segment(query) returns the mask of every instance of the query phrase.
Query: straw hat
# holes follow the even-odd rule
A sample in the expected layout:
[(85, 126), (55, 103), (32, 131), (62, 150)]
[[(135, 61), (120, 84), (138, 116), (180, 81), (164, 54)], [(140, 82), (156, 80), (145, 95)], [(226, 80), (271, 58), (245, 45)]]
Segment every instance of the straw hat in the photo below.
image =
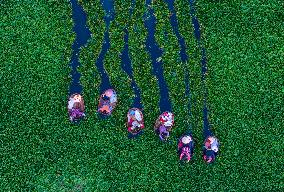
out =
[(111, 89), (109, 89), (105, 91), (105, 95), (108, 97), (111, 97), (113, 93), (113, 90)]
[(184, 136), (182, 139), (182, 143), (187, 144), (191, 142), (192, 140), (193, 139), (189, 136)]
[(74, 101), (76, 102), (80, 102), (82, 98), (81, 95), (77, 94), (74, 96)]

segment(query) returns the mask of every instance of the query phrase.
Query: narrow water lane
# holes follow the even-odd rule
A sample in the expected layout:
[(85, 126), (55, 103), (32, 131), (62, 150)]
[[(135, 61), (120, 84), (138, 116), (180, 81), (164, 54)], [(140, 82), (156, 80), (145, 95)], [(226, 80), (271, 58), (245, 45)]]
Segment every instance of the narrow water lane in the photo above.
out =
[(186, 52), (186, 44), (184, 39), (180, 33), (179, 30), (178, 25), (178, 21), (175, 8), (174, 5), (175, 0), (165, 0), (168, 6), (168, 8), (171, 14), (170, 19), (171, 26), (176, 37), (177, 37), (180, 48), (180, 53), (179, 51), (180, 58), (182, 62), (185, 67), (185, 75), (184, 73), (185, 79), (185, 86), (186, 90), (185, 95), (188, 99), (188, 108), (189, 116), (193, 115), (192, 114), (191, 109), (191, 96), (190, 85), (188, 65), (188, 60), (189, 58)]
[(89, 38), (90, 40), (91, 36), (91, 32), (87, 26), (87, 16), (83, 9), (80, 5), (77, 0), (70, 0), (72, 7), (72, 17), (74, 24), (74, 25), (73, 29), (76, 34), (76, 37), (74, 42), (72, 46), (72, 54), (70, 63), (71, 71), (71, 76), (72, 80), (69, 89), (69, 95), (71, 95), (75, 93), (81, 93), (83, 88), (81, 84), (80, 83), (80, 77), (81, 75), (76, 68), (80, 66), (79, 60), (79, 56), (80, 48), (86, 44)]
[(121, 66), (122, 68), (127, 74), (131, 80), (131, 86), (133, 89), (135, 96), (134, 100), (133, 105), (132, 107), (136, 107), (137, 108), (142, 109), (141, 98), (141, 94), (140, 89), (136, 83), (134, 79), (133, 72), (133, 70), (131, 60), (129, 56), (129, 46), (128, 42), (129, 34), (127, 29), (125, 29), (124, 42), (124, 48), (121, 54), (121, 61), (122, 59)]
[(212, 135), (212, 133), (210, 129), (208, 115), (208, 110), (207, 103), (208, 91), (206, 85), (207, 64), (206, 50), (206, 48), (205, 50), (203, 43), (202, 45), (201, 36), (200, 25), (197, 17), (196, 16), (196, 10), (194, 4), (194, 0), (187, 0), (189, 1), (190, 9), (190, 15), (192, 19), (192, 23), (194, 28), (194, 34), (198, 44), (198, 46), (200, 50), (202, 58), (201, 61), (201, 73), (202, 87), (204, 96), (203, 105), (203, 118), (204, 136), (207, 137), (208, 135)]
[[(142, 109), (143, 107), (141, 103), (141, 93), (140, 89), (136, 83), (134, 79), (133, 73), (133, 69), (130, 57), (129, 56), (129, 46), (128, 41), (129, 43), (129, 37), (128, 26), (126, 26), (124, 30), (124, 47), (120, 57), (121, 57), (121, 66), (122, 68), (127, 74), (131, 80), (131, 86), (134, 92), (135, 96), (132, 107)], [(130, 17), (132, 16), (134, 10), (135, 4), (135, 0), (132, 0), (132, 2), (131, 7), (129, 11)]]
[(164, 78), (164, 72), (162, 60), (161, 61), (163, 52), (162, 51), (157, 44), (155, 37), (156, 23), (156, 19), (154, 15), (154, 11), (151, 6), (152, 1), (150, 0), (146, 0), (146, 6), (148, 10), (147, 11), (144, 15), (144, 24), (148, 32), (146, 40), (146, 47), (149, 53), (151, 58), (152, 64), (153, 73), (156, 77), (157, 78), (160, 91), (160, 103), (159, 101), (160, 112), (168, 111), (172, 111), (172, 107), (171, 102), (169, 96), (169, 92), (167, 84)]
[(177, 38), (180, 46), (180, 57), (182, 62), (185, 63), (187, 60), (188, 62), (188, 56), (186, 52), (186, 46), (184, 38), (183, 38), (179, 32), (178, 25), (178, 20), (176, 14), (176, 12), (174, 6), (174, 1), (176, 0), (165, 0), (166, 4), (167, 3), (169, 11), (171, 12), (170, 21), (173, 31)]
[(106, 90), (112, 87), (109, 79), (109, 77), (104, 67), (104, 60), (105, 56), (108, 51), (110, 47), (109, 28), (110, 22), (115, 19), (114, 18), (115, 13), (114, 12), (114, 8), (113, 1), (111, 0), (101, 0), (102, 7), (104, 8), (105, 14), (104, 20), (106, 25), (106, 30), (104, 33), (104, 38), (102, 48), (100, 53), (96, 61), (96, 66), (101, 76), (101, 82), (100, 89), (100, 93), (102, 93)]

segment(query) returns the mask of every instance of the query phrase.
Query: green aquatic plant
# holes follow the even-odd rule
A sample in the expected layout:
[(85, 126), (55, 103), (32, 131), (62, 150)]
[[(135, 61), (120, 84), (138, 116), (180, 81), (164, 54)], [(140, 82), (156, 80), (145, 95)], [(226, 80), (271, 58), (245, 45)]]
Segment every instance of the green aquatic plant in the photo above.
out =
[[(184, 130), (188, 122), (193, 121), (196, 148), (192, 163), (183, 166), (178, 163), (177, 142), (162, 144), (153, 132), (153, 125), (159, 113), (159, 90), (156, 79), (152, 74), (152, 65), (145, 44), (147, 33), (143, 21), (143, 16), (147, 9), (144, 1), (136, 1), (132, 17), (129, 16), (130, 1), (114, 1), (116, 16), (110, 27), (111, 48), (105, 58), (105, 66), (118, 93), (119, 102), (117, 109), (109, 119), (102, 120), (98, 118), (96, 113), (99, 94), (100, 77), (95, 62), (101, 49), (105, 29), (104, 12), (99, 1), (79, 1), (88, 15), (88, 24), (93, 36), (80, 53), (80, 68), (87, 118), (79, 127), (69, 123), (66, 105), (70, 71), (69, 64), (74, 39), (71, 4), (67, 1), (26, 1), (22, 2), (12, 1), (0, 3), (0, 39), (0, 45), (1, 109), (0, 136), (1, 162), (0, 191), (181, 191), (185, 190), (200, 191), (283, 191), (280, 152), (284, 150), (282, 146), (283, 110), (281, 104), (283, 97), (283, 51), (282, 3), (277, 0), (266, 1), (252, 0), (244, 2), (200, 0), (196, 2), (197, 15), (201, 24), (202, 37), (208, 54), (208, 74), (207, 83), (209, 94), (208, 101), (210, 112), (209, 119), (221, 142), (221, 153), (215, 165), (207, 166), (201, 159), (202, 104), (200, 56), (194, 36), (187, 1), (175, 0), (180, 34), (185, 38), (189, 59), (187, 65), (190, 75), (190, 80), (193, 110), (193, 118), (189, 120), (184, 107), (188, 100), (184, 99), (184, 65), (180, 62), (178, 43), (169, 22), (169, 12), (165, 2), (158, 0), (151, 3), (157, 18), (156, 41), (165, 50), (161, 58), (164, 64), (166, 80), (170, 90), (170, 95), (176, 117), (176, 124), (172, 136), (179, 136)], [(127, 140), (126, 121), (126, 114), (132, 102), (133, 92), (128, 78), (121, 68), (119, 55), (123, 48), (123, 30), (127, 23), (129, 32), (129, 52), (133, 67), (134, 78), (141, 89), (142, 102), (144, 106), (145, 132), (138, 140)]]

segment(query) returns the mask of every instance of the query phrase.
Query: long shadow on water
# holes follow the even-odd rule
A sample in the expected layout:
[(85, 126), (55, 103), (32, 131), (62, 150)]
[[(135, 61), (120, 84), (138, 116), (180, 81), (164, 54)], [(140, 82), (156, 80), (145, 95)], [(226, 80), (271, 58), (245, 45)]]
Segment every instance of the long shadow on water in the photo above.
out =
[[(188, 111), (190, 116), (192, 115), (191, 110), (191, 95), (189, 77), (189, 72), (187, 66), (188, 58), (189, 58), (186, 52), (186, 44), (184, 39), (179, 32), (178, 25), (178, 20), (176, 14), (176, 12), (174, 6), (174, 1), (176, 0), (165, 0), (171, 13), (170, 20), (171, 25), (174, 33), (178, 40), (180, 48), (180, 53), (179, 51), (181, 61), (185, 66), (185, 83), (186, 89), (185, 96), (189, 99), (188, 104)], [(191, 123), (189, 129), (191, 129), (192, 128)]]
[(78, 4), (77, 0), (70, 0), (72, 7), (72, 16), (74, 24), (74, 25), (73, 29), (76, 34), (76, 38), (72, 46), (72, 54), (70, 63), (71, 71), (71, 75), (72, 81), (69, 88), (69, 95), (76, 93), (81, 93), (82, 91), (82, 86), (80, 83), (80, 74), (77, 70), (77, 68), (80, 64), (79, 61), (79, 57), (80, 47), (85, 45), (87, 42), (91, 37), (91, 33), (88, 27), (87, 26), (87, 18), (86, 14), (81, 6)]
[[(142, 109), (143, 107), (141, 103), (141, 93), (139, 88), (134, 80), (133, 74), (133, 70), (130, 57), (129, 56), (129, 46), (128, 42), (129, 34), (127, 28), (129, 26), (126, 26), (124, 30), (124, 48), (121, 54), (121, 61), (122, 59), (121, 66), (122, 68), (127, 74), (131, 80), (131, 87), (133, 88), (135, 95), (135, 96), (132, 108), (133, 107), (137, 107), (136, 108)], [(133, 12), (135, 4), (135, 0), (132, 0), (132, 4), (129, 12), (131, 17)]]
[(111, 84), (109, 78), (109, 77), (104, 67), (103, 60), (104, 62), (104, 58), (107, 52), (110, 47), (109, 28), (110, 23), (114, 18), (115, 13), (114, 12), (114, 8), (113, 1), (111, 0), (101, 0), (101, 3), (104, 9), (105, 13), (104, 22), (105, 20), (106, 26), (106, 30), (104, 34), (104, 38), (102, 48), (100, 53), (96, 61), (96, 66), (100, 72), (101, 78), (100, 93), (104, 92), (107, 89), (111, 88)]
[(172, 111), (172, 108), (169, 96), (169, 92), (166, 81), (165, 82), (163, 71), (163, 64), (161, 61), (162, 53), (163, 53), (161, 49), (159, 48), (155, 39), (155, 34), (156, 20), (153, 9), (151, 7), (151, 0), (146, 0), (146, 5), (148, 9), (144, 16), (144, 24), (148, 32), (146, 40), (146, 48), (147, 48), (150, 55), (152, 61), (153, 73), (156, 77), (157, 77), (160, 91), (160, 103), (159, 101), (160, 112), (168, 111)]
[(201, 77), (204, 95), (203, 110), (203, 120), (204, 136), (205, 138), (210, 135), (213, 135), (213, 133), (210, 128), (208, 116), (208, 111), (207, 102), (208, 92), (206, 87), (206, 83), (207, 63), (206, 50), (202, 44), (201, 40), (201, 36), (200, 25), (198, 20), (196, 16), (196, 12), (194, 4), (194, 0), (187, 0), (189, 1), (190, 9), (190, 14), (192, 18), (192, 22), (194, 29), (194, 34), (201, 52), (202, 57), (201, 64), (201, 69), (202, 67), (201, 73)]

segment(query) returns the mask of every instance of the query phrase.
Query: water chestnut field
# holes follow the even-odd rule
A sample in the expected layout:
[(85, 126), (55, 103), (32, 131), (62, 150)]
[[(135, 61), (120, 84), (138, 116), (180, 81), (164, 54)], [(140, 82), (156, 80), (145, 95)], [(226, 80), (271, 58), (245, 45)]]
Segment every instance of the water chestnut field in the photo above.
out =
[[(73, 31), (72, 7), (69, 0), (54, 1), (26, 0), (18, 1), (6, 0), (0, 2), (0, 138), (0, 191), (149, 191), (284, 191), (283, 158), (284, 102), (284, 2), (280, 0), (168, 0), (138, 1), (78, 0), (79, 4), (87, 15), (87, 26), (92, 34), (85, 45), (81, 46), (78, 54), (80, 65), (77, 69), (81, 76), (80, 81), (86, 108), (86, 118), (78, 125), (70, 123), (67, 111), (68, 91), (72, 80), (70, 64), (73, 44), (77, 34)], [(213, 131), (220, 141), (220, 152), (215, 163), (208, 165), (202, 160), (204, 83), (207, 91), (208, 120)], [(96, 114), (102, 80), (101, 69), (95, 64), (102, 63), (111, 84), (118, 94), (118, 104), (111, 116), (103, 120)], [(132, 79), (139, 88), (145, 123), (144, 134), (137, 139), (127, 139), (126, 115), (138, 93), (133, 90)], [(161, 93), (167, 85), (168, 101), (175, 116), (175, 124), (171, 134), (170, 142), (162, 143), (153, 130), (154, 123), (161, 112), (161, 101), (167, 96)], [(187, 164), (180, 164), (177, 152), (177, 139), (190, 128), (196, 144), (192, 161)], [(200, 27), (200, 41), (206, 53), (207, 65), (206, 80), (202, 81), (201, 61), (203, 57), (193, 20), (194, 16), (198, 19)], [(150, 19), (155, 19), (154, 42), (158, 47), (146, 46), (151, 34), (145, 23)], [(122, 53), (125, 48), (125, 33), (128, 33), (128, 62), (124, 63)], [(155, 75), (156, 64), (161, 64), (163, 75)], [(162, 51), (159, 56), (151, 55), (155, 48)], [(133, 75), (129, 75), (126, 64), (131, 64)], [(109, 44), (108, 49), (102, 49), (108, 38)], [(110, 1), (114, 5), (107, 11)], [(196, 10), (192, 15), (193, 5)]]

